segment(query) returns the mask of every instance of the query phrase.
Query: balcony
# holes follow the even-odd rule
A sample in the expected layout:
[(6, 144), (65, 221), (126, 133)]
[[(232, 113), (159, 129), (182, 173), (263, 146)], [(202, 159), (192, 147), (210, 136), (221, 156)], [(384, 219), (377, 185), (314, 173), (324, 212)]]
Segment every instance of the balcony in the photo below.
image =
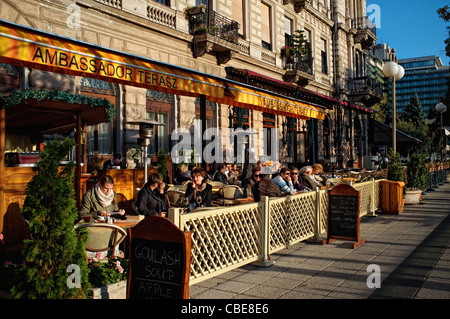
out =
[(192, 49), (194, 57), (200, 57), (207, 53), (212, 53), (216, 55), (218, 65), (227, 63), (239, 49), (239, 36), (238, 32), (239, 28), (239, 23), (235, 21), (223, 16), (212, 10), (206, 9), (202, 7), (198, 7), (194, 10), (186, 11), (186, 15), (189, 20), (189, 32), (194, 36), (192, 42)]
[(368, 50), (372, 49), (375, 44), (377, 39), (376, 34), (376, 25), (370, 21), (368, 17), (361, 18), (357, 18), (352, 20), (352, 29), (354, 29), (356, 33), (355, 36), (355, 43), (360, 43), (363, 50)]
[(348, 84), (349, 91), (349, 95), (350, 99), (354, 102), (362, 102), (366, 106), (370, 107), (377, 103), (379, 103), (383, 97), (383, 84), (380, 82), (372, 79), (368, 77), (357, 77), (355, 78), (349, 79)]
[(281, 53), (282, 63), (283, 67), (286, 71), (283, 77), (283, 81), (290, 83), (296, 83), (300, 86), (305, 86), (310, 82), (308, 81), (314, 80), (313, 67), (313, 60), (311, 52), (309, 43), (307, 43), (303, 53), (299, 50), (293, 47), (287, 47), (281, 49)]

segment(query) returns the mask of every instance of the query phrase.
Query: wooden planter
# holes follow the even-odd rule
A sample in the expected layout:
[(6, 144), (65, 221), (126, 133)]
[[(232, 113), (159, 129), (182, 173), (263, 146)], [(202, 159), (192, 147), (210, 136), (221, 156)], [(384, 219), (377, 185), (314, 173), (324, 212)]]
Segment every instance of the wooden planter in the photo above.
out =
[(422, 191), (423, 190), (406, 190), (405, 196), (404, 201), (405, 199), (405, 205), (410, 205), (419, 204), (421, 199)]
[(397, 182), (386, 180), (380, 182), (381, 191), (380, 195), (381, 203), (381, 212), (384, 214), (400, 214), (403, 212), (404, 204), (403, 192), (403, 188), (405, 184), (402, 182)]

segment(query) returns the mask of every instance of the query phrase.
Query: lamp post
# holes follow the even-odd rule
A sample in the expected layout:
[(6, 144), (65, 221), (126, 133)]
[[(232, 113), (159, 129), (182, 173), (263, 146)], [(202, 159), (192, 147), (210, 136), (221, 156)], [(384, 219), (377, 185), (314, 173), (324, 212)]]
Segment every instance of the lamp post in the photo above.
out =
[(445, 132), (443, 132), (443, 113), (446, 112), (447, 108), (447, 106), (441, 102), (439, 102), (435, 107), (436, 111), (440, 113), (440, 131), (442, 135), (442, 144), (441, 161), (444, 161), (445, 159), (446, 153), (445, 136)]
[[(396, 153), (396, 116), (397, 118), (396, 109), (396, 102), (395, 85), (395, 81), (401, 79), (404, 75), (404, 68), (400, 65), (393, 61), (389, 61), (384, 64), (383, 68), (383, 72), (385, 76), (392, 79), (392, 115), (393, 119), (392, 132), (393, 136), (392, 137), (392, 146), (394, 154)], [(392, 51), (395, 52), (395, 50)]]

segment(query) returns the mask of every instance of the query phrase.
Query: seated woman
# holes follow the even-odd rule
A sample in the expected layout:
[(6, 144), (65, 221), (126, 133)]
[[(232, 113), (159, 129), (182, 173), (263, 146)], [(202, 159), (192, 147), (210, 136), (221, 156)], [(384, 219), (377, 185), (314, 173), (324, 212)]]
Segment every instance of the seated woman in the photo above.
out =
[(96, 219), (100, 216), (105, 216), (114, 212), (118, 212), (121, 216), (125, 215), (125, 210), (118, 207), (117, 196), (113, 189), (114, 183), (113, 178), (109, 175), (103, 175), (95, 186), (90, 189), (84, 194), (81, 207), (80, 212), (81, 217), (87, 216), (91, 216), (91, 218)]
[(203, 168), (194, 168), (192, 171), (192, 183), (188, 184), (185, 194), (185, 198), (188, 202), (188, 212), (198, 207), (206, 207), (213, 206), (212, 201), (212, 186), (207, 183), (206, 172)]
[(159, 173), (152, 173), (149, 177), (147, 182), (144, 186), (139, 192), (136, 202), (136, 207), (139, 213), (139, 214), (147, 216), (157, 216), (166, 217), (169, 208), (169, 204), (167, 196), (165, 192), (165, 188), (166, 184), (163, 182), (162, 177)]

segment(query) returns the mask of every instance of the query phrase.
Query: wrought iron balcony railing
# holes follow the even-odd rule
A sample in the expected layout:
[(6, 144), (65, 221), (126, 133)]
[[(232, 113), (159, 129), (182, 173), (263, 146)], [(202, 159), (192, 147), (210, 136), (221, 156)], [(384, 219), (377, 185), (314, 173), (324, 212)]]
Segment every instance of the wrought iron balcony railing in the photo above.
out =
[(383, 95), (383, 83), (380, 82), (372, 79), (369, 77), (355, 77), (357, 78), (350, 79), (348, 83), (349, 89), (350, 90), (351, 94), (355, 92), (365, 92), (370, 91), (375, 95), (381, 98)]
[(367, 17), (359, 17), (361, 18), (356, 18), (352, 20), (352, 28), (356, 29), (357, 30), (367, 30), (371, 31), (375, 36), (376, 34), (376, 25)]
[(304, 53), (300, 52), (301, 50), (296, 49), (291, 47), (283, 48), (281, 50), (281, 56), (283, 64), (283, 68), (286, 70), (291, 70), (304, 72), (308, 74), (313, 75), (313, 60), (309, 43), (306, 43), (306, 47), (302, 49)]
[(229, 42), (236, 44), (238, 44), (239, 31), (239, 23), (226, 17), (221, 15), (214, 11), (209, 9), (204, 9), (197, 13), (189, 14), (189, 26), (190, 34), (195, 35), (207, 33), (214, 36)]

